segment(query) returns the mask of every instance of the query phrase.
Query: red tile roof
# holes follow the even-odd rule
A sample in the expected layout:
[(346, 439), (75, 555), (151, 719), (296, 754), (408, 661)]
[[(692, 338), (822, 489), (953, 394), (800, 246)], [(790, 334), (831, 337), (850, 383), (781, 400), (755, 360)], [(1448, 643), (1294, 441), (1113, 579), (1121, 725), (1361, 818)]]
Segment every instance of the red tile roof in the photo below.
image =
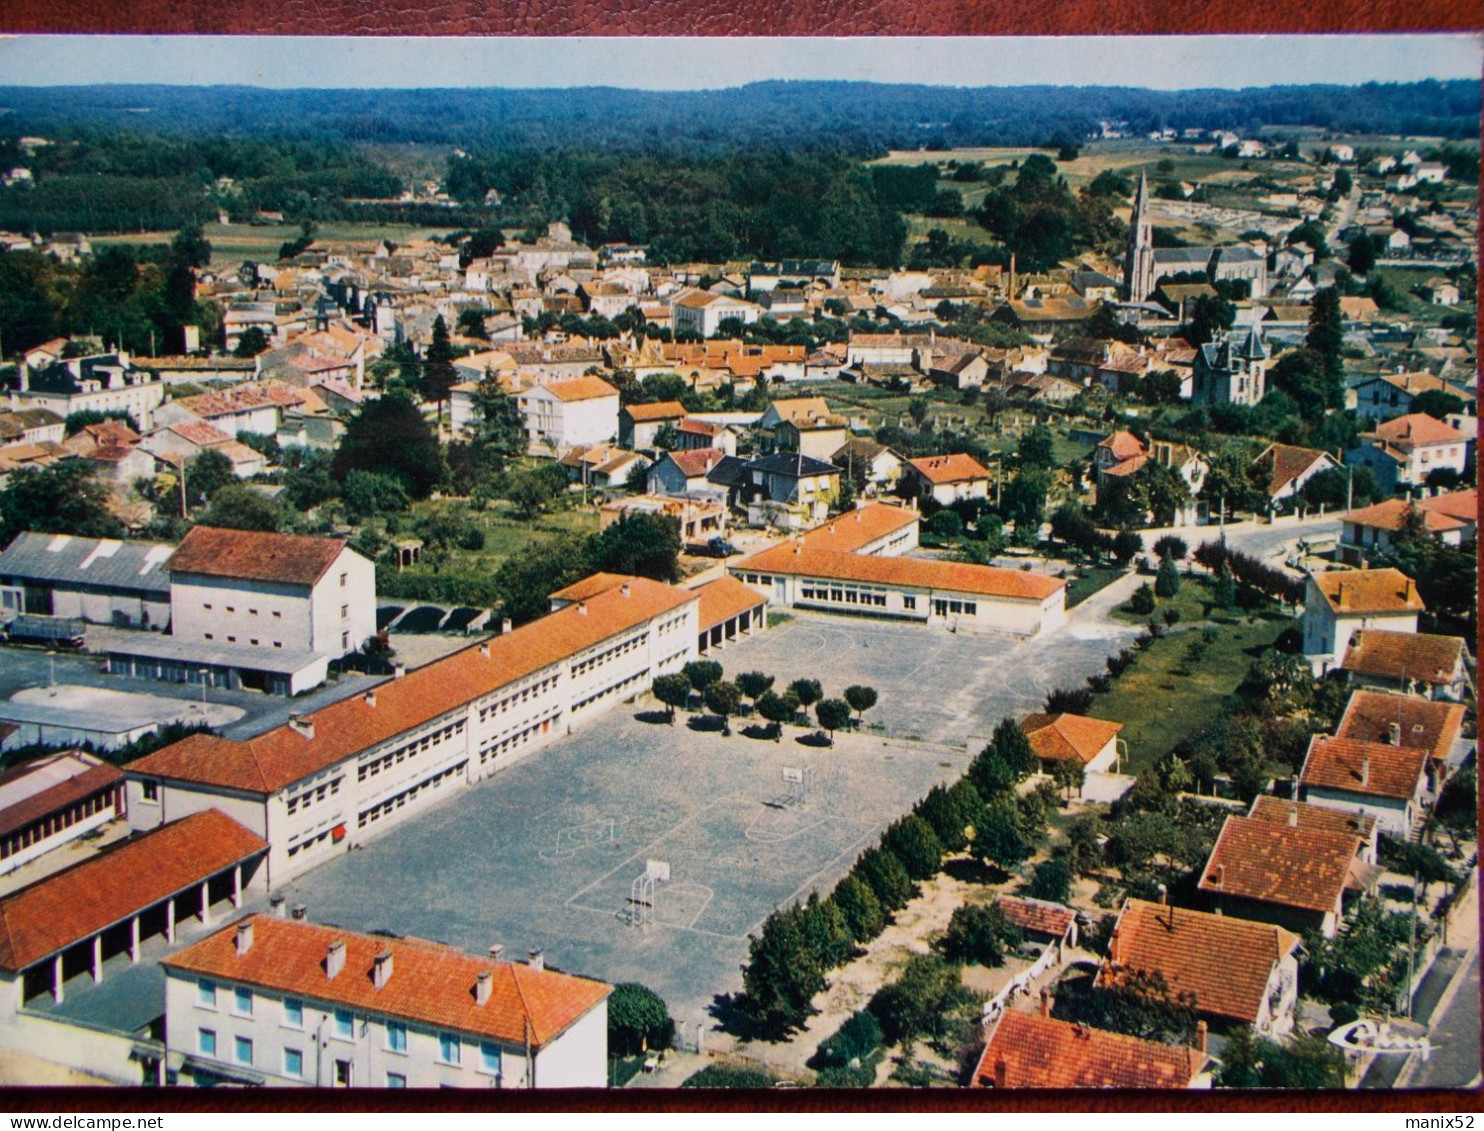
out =
[(173, 573), (188, 573), (216, 577), (313, 586), (329, 569), (346, 546), (346, 540), (198, 526), (189, 530), (167, 565)]
[(680, 401), (663, 401), (654, 403), (625, 405), (624, 410), (634, 422), (646, 422), (676, 420), (683, 418), (687, 411)]
[(661, 614), (698, 599), (695, 593), (638, 577), (630, 580), (628, 597), (617, 586), (541, 618), (482, 644), (470, 647), (377, 686), (374, 705), (363, 695), (352, 696), (306, 715), (315, 732), (312, 739), (287, 724), (251, 739), (235, 741), (204, 734), (192, 735), (128, 765), (129, 776), (182, 781), (262, 795), (270, 794), (424, 723), (455, 710), (507, 684), (534, 673)]
[(1424, 413), (1411, 413), (1378, 425), (1372, 435), (1407, 452), (1416, 446), (1460, 442), (1466, 439), (1465, 435), (1451, 426)]
[(1256, 458), (1252, 463), (1266, 468), (1268, 472), (1267, 494), (1274, 496), (1316, 464), (1327, 460), (1333, 465), (1333, 459), (1326, 452), (1289, 445), (1275, 443)]
[(1476, 488), (1450, 492), (1417, 501), (1418, 508), (1426, 512), (1441, 514), (1476, 525), (1478, 516), (1478, 493)]
[(907, 527), (916, 525), (921, 518), (917, 511), (901, 506), (879, 503), (872, 503), (841, 515), (804, 533), (801, 538), (806, 549), (842, 552), (856, 552), (862, 547)]
[(1342, 516), (1343, 523), (1390, 531), (1400, 531), (1412, 511), (1416, 511), (1428, 531), (1438, 534), (1465, 527), (1472, 519), (1466, 521), (1436, 510), (1425, 510), (1411, 501), (1402, 499), (1391, 499), (1347, 513)]
[(1265, 794), (1256, 797), (1248, 819), (1287, 825), (1296, 818), (1299, 828), (1350, 834), (1369, 842), (1376, 827), (1376, 818), (1351, 812), (1289, 800)]
[(1388, 742), (1392, 726), (1397, 723), (1400, 747), (1422, 749), (1436, 760), (1445, 759), (1461, 732), (1465, 711), (1461, 704), (1425, 700), (1410, 696), (1373, 691), (1359, 690), (1352, 693), (1337, 731), (1339, 737), (1372, 742)]
[(1126, 430), (1118, 430), (1100, 442), (1097, 447), (1109, 451), (1119, 461), (1135, 458), (1146, 454), (1145, 445), (1136, 437)]
[(1363, 570), (1337, 570), (1311, 575), (1313, 582), (1334, 612), (1349, 615), (1418, 612), (1424, 611), (1426, 607), (1419, 595), (1414, 581), (1398, 569), (1386, 568)]
[(923, 478), (932, 484), (944, 484), (988, 478), (988, 470), (971, 456), (963, 453), (956, 453), (947, 455), (923, 457), (906, 461)]
[(725, 457), (725, 453), (719, 449), (710, 448), (670, 451), (667, 456), (677, 466), (688, 479), (701, 477), (705, 475)]
[(1008, 1011), (999, 1019), (975, 1071), (972, 1087), (993, 1087), (1001, 1071), (1006, 1088), (1188, 1088), (1205, 1069), (1210, 1058), (1192, 1048), (1172, 1046), (1024, 1012)]
[(1398, 632), (1369, 628), (1353, 632), (1342, 666), (1347, 671), (1374, 677), (1442, 685), (1452, 682), (1460, 672), (1463, 663), (1464, 641), (1459, 637)]
[(1098, 975), (1098, 984), (1106, 985), (1128, 970), (1162, 974), (1170, 993), (1194, 995), (1198, 1012), (1255, 1024), (1262, 1009), (1275, 967), (1301, 943), (1299, 937), (1281, 927), (1132, 899), (1125, 904), (1110, 944), (1109, 961)]
[[(528, 1034), (533, 1048), (546, 1046), (606, 999), (614, 987), (602, 982), (466, 953), (445, 945), (414, 938), (391, 938), (259, 914), (238, 922), (251, 924), (252, 941), (245, 954), (237, 954), (237, 922), (163, 960), (166, 970), (242, 983), (276, 992), (523, 1046)], [(326, 975), (327, 948), (336, 941), (345, 944), (344, 968), (332, 979)], [(391, 975), (378, 990), (371, 975), (379, 954), (391, 955)], [(490, 999), (480, 1006), (475, 987), (484, 972), (490, 975)]]
[[(37, 779), (37, 785), (71, 768), (77, 771), (18, 800), (0, 811), (0, 837), (20, 830), (47, 816), (65, 809), (91, 796), (116, 787), (124, 781), (124, 775), (117, 767), (97, 760), (80, 752), (69, 752), (65, 754), (54, 754), (16, 766), (0, 775), (0, 791), (42, 770), (44, 775)], [(56, 767), (47, 774), (42, 767)], [(66, 759), (71, 759), (72, 766), (67, 766)]]
[(1090, 762), (1123, 730), (1123, 724), (1067, 713), (1052, 715), (1038, 713), (1026, 717), (1020, 725), (1038, 758), (1049, 760), (1062, 760), (1075, 759), (1085, 764)]
[(792, 540), (759, 553), (736, 564), (731, 571), (742, 570), (970, 594), (1024, 600), (1041, 601), (1065, 589), (1065, 581), (1032, 572), (937, 560), (855, 554), (802, 548)]
[(703, 632), (747, 611), (764, 605), (766, 600), (750, 587), (730, 576), (725, 576), (694, 588), (700, 599), (698, 630)]
[(1315, 735), (1312, 739), (1300, 776), (1300, 785), (1335, 790), (1400, 801), (1411, 800), (1419, 794), (1427, 756), (1426, 751), (1395, 746), (1379, 742)]
[(619, 391), (600, 377), (588, 375), (570, 379), (551, 382), (544, 386), (556, 398), (565, 402), (573, 402), (619, 396)]
[(214, 808), (208, 809), (119, 843), (74, 866), (0, 898), (0, 968), (18, 972), (177, 893), (194, 888), (210, 876), (267, 850), (267, 842)]
[(598, 572), (550, 594), (551, 600), (568, 601), (583, 601), (606, 591), (619, 587), (634, 579), (629, 575), (605, 572)]
[(1216, 895), (1231, 895), (1310, 911), (1335, 912), (1362, 843), (1359, 834), (1328, 831), (1239, 816), (1227, 817), (1198, 885), (1200, 890)]
[(1048, 935), (1058, 938), (1064, 937), (1075, 922), (1076, 914), (1071, 908), (1053, 902), (1001, 894), (995, 901), (1010, 922), (1021, 929)]

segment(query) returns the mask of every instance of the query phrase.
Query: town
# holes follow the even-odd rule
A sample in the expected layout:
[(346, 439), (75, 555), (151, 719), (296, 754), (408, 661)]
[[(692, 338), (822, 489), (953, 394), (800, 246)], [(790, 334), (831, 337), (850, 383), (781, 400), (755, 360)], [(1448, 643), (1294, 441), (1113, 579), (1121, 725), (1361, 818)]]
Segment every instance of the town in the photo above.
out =
[(1479, 1081), (1476, 572), (1478, 82), (1462, 136), (1216, 118), (1188, 127), (1114, 115), (1040, 145), (923, 144), (855, 156), (736, 153), (731, 186), (704, 159), (537, 154), (429, 144), (382, 160), (326, 143), (223, 139), (208, 158), (178, 138), (9, 124), (0, 140), (0, 824), (0, 1083), (402, 1088), (1457, 1088)]

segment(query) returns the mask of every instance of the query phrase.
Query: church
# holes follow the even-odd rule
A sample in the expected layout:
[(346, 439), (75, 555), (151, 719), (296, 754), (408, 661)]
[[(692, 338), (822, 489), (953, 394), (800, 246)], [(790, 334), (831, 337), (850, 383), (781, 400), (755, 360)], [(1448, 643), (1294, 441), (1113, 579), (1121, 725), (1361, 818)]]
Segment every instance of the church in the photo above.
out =
[(1250, 288), (1250, 298), (1263, 298), (1267, 293), (1267, 264), (1265, 256), (1245, 245), (1163, 248), (1153, 247), (1153, 226), (1148, 205), (1147, 174), (1141, 173), (1130, 220), (1129, 239), (1124, 266), (1124, 285), (1129, 303), (1141, 303), (1147, 301), (1162, 279), (1190, 273), (1202, 273), (1211, 284), (1229, 280), (1245, 280)]

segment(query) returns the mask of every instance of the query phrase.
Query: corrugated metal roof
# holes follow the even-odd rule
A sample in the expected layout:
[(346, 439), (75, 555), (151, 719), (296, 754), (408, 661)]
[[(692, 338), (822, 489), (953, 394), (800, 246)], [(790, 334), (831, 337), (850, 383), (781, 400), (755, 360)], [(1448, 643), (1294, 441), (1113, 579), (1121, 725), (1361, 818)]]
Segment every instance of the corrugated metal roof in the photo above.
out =
[(175, 547), (165, 543), (89, 538), (24, 531), (0, 555), (0, 577), (73, 585), (84, 585), (129, 590), (166, 599), (169, 593), (169, 571), (164, 568)]

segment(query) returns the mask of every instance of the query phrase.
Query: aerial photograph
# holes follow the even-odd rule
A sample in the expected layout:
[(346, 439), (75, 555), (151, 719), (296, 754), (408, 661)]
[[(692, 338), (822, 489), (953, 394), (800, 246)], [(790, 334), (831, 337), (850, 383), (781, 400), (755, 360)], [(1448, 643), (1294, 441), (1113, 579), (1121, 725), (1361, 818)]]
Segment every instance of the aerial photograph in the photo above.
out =
[(25, 36), (0, 39), (0, 1087), (289, 1088), (403, 1089), (968, 1089), (1195, 1089), (1466, 1089), (1480, 1084), (1477, 732), (1477, 312), (1482, 41), (1454, 35), (998, 39), (372, 39)]

